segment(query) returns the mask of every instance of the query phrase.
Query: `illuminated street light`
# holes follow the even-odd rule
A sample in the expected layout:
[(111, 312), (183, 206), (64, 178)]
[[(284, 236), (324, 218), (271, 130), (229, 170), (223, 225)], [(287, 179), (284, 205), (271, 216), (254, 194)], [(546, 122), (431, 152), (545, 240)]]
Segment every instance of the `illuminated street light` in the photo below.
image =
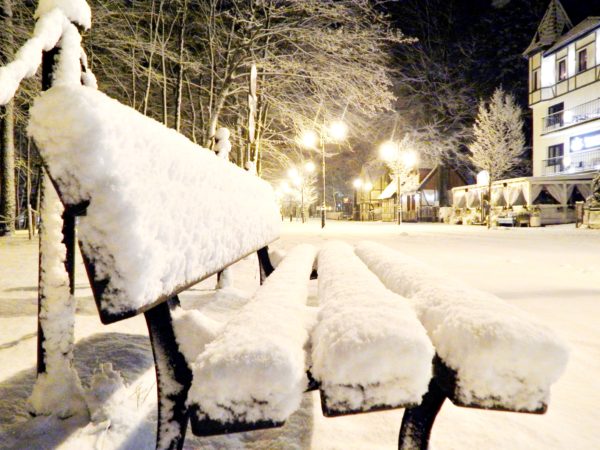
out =
[(348, 130), (347, 126), (344, 122), (340, 121), (336, 121), (331, 124), (329, 128), (329, 134), (331, 138), (335, 141), (340, 141), (345, 139)]
[(325, 228), (326, 214), (326, 176), (325, 149), (326, 137), (328, 137), (334, 142), (338, 142), (342, 140), (346, 137), (348, 128), (344, 122), (340, 121), (335, 121), (326, 129), (324, 125), (319, 135), (314, 131), (308, 130), (303, 133), (300, 138), (301, 144), (306, 148), (315, 149), (317, 146), (317, 142), (319, 143), (322, 159), (322, 179), (323, 195), (321, 211), (321, 228)]
[(359, 189), (362, 185), (362, 180), (358, 179), (355, 179), (353, 183), (353, 185), (355, 189)]
[(315, 165), (312, 161), (308, 161), (304, 166), (306, 173), (313, 173), (315, 170)]
[(317, 143), (319, 139), (317, 135), (314, 131), (310, 130), (306, 130), (301, 136), (301, 144), (306, 148), (315, 148), (317, 147)]

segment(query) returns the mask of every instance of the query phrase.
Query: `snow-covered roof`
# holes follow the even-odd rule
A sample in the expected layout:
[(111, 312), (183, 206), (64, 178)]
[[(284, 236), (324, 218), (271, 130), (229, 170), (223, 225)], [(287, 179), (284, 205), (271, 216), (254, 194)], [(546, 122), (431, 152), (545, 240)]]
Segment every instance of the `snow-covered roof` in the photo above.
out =
[(378, 197), (379, 200), (389, 199), (390, 198), (396, 194), (397, 190), (397, 183), (395, 179), (393, 179), (384, 190)]
[(548, 49), (545, 53), (547, 55), (554, 53), (574, 41), (595, 30), (600, 27), (600, 16), (595, 16), (593, 17), (589, 17), (585, 19), (557, 40), (552, 47)]
[(566, 12), (559, 0), (552, 0), (538, 28), (532, 41), (523, 54), (526, 58), (537, 52), (545, 49), (555, 44), (558, 40), (565, 32), (573, 27), (573, 25)]

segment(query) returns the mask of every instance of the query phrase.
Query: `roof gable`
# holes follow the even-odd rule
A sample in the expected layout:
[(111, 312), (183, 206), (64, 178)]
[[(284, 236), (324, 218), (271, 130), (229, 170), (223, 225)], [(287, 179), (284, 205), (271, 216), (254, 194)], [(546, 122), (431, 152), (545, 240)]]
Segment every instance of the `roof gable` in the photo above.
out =
[(539, 51), (547, 49), (558, 41), (561, 36), (573, 27), (573, 25), (564, 8), (559, 0), (552, 0), (550, 3), (529, 47), (524, 51), (524, 56), (528, 56)]

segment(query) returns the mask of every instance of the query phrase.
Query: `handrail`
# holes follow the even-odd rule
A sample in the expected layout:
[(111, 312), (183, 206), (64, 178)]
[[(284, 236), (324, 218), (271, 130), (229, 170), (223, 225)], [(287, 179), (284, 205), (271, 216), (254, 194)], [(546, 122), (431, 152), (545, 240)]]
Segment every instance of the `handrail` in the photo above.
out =
[(600, 118), (600, 98), (598, 98), (579, 105), (575, 107), (550, 114), (542, 118), (542, 132), (545, 133), (558, 130), (569, 126)]

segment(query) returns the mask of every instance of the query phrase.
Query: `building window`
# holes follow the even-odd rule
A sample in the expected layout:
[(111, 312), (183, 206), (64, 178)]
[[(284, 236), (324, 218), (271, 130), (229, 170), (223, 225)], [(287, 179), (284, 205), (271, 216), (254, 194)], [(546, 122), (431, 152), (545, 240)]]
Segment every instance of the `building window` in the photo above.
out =
[(540, 70), (538, 69), (533, 71), (532, 80), (532, 91), (536, 91), (540, 89)]
[(587, 70), (587, 49), (584, 49), (578, 52), (578, 72), (582, 72), (586, 70)]
[(561, 59), (563, 60), (558, 61), (557, 74), (558, 72), (558, 80), (559, 82), (564, 80), (567, 79), (567, 66), (566, 59)]
[(564, 144), (557, 144), (559, 145), (548, 146), (548, 153), (547, 166), (549, 167), (560, 166), (562, 171), (563, 158), (564, 152)]
[(546, 127), (548, 128), (558, 126), (563, 126), (564, 108), (564, 102), (552, 105), (548, 109), (548, 115), (546, 119)]

